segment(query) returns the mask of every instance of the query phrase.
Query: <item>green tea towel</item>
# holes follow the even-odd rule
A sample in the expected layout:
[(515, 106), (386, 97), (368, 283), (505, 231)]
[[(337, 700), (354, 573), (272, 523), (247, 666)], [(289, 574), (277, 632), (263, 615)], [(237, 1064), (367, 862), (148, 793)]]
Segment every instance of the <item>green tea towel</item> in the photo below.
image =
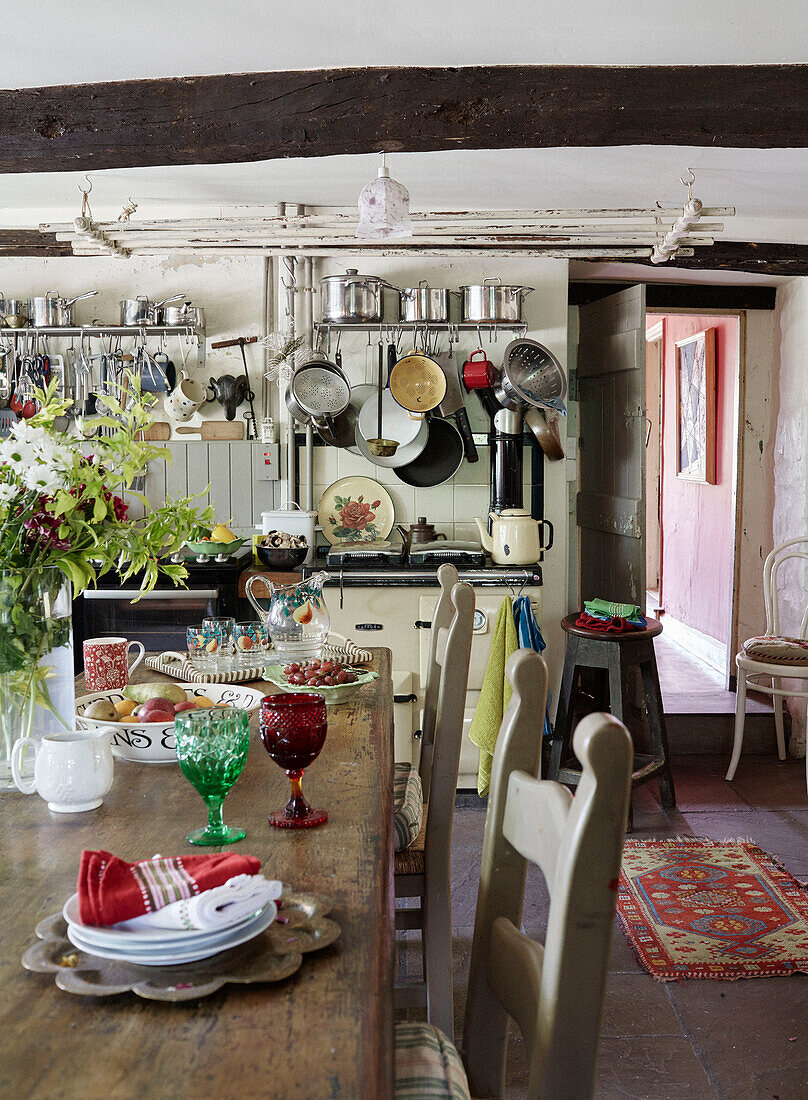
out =
[(519, 648), (511, 598), (506, 596), (499, 609), (493, 635), (489, 657), (478, 704), (469, 731), (470, 740), (480, 749), (478, 772), (478, 795), (483, 796), (488, 792), (495, 746), (503, 716), (511, 695), (511, 688), (505, 676), (506, 663), (511, 654)]
[(642, 616), (642, 611), (637, 605), (626, 603), (610, 602), (599, 598), (584, 602), (584, 607), (587, 613), (594, 616), (615, 616), (631, 620)]

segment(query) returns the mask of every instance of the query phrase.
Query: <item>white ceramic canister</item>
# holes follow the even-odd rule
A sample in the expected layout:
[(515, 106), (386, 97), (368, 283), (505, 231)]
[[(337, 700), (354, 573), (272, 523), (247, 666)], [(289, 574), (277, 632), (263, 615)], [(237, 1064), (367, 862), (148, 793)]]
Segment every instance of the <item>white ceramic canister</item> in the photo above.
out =
[(277, 510), (262, 513), (261, 534), (265, 535), (272, 531), (281, 531), (294, 535), (305, 537), (309, 547), (309, 551), (304, 561), (307, 565), (313, 564), (316, 539), (315, 530), (315, 525), (317, 521), (317, 512), (303, 510), (293, 501)]
[[(96, 730), (74, 730), (46, 735), (38, 742), (24, 736), (14, 743), (11, 760), (12, 775), (17, 788), (24, 794), (38, 793), (47, 803), (50, 810), (60, 813), (73, 813), (87, 811), (99, 807), (112, 786), (114, 765), (111, 749), (111, 737), (116, 731), (109, 726)], [(30, 783), (21, 776), (22, 753), (27, 750), (35, 753), (34, 778)]]

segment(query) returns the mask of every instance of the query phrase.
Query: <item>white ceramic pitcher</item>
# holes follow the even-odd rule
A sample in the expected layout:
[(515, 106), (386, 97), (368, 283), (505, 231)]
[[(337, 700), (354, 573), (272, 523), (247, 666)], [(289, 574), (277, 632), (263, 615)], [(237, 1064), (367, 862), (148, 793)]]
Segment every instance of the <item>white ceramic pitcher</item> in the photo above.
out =
[[(25, 736), (14, 743), (11, 759), (12, 776), (18, 789), (25, 794), (37, 793), (47, 801), (49, 810), (60, 813), (74, 813), (94, 809), (100, 806), (111, 787), (113, 779), (113, 760), (110, 741), (115, 731), (110, 726), (95, 730), (75, 730), (45, 735), (39, 742)], [(26, 781), (21, 774), (22, 753), (26, 749), (35, 752), (34, 781)]]

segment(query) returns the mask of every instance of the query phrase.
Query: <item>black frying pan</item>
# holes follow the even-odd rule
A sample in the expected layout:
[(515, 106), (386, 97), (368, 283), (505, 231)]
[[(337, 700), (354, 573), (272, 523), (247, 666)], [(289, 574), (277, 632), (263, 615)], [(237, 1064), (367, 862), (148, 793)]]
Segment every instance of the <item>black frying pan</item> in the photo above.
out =
[(430, 417), (427, 443), (421, 454), (412, 462), (394, 469), (396, 476), (406, 484), (418, 488), (431, 487), (444, 483), (456, 473), (463, 459), (464, 452), (463, 441), (460, 433), (453, 423), (437, 417)]

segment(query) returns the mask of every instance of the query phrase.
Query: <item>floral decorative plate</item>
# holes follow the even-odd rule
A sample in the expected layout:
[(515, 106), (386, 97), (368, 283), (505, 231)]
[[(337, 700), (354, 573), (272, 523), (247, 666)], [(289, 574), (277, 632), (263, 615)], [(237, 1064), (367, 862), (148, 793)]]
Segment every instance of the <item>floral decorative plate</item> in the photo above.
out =
[(341, 479), (329, 486), (323, 494), (319, 504), (318, 519), (325, 537), (330, 544), (348, 542), (384, 540), (392, 529), (394, 521), (394, 506), (388, 493), (378, 481), (362, 476), (350, 476)]

